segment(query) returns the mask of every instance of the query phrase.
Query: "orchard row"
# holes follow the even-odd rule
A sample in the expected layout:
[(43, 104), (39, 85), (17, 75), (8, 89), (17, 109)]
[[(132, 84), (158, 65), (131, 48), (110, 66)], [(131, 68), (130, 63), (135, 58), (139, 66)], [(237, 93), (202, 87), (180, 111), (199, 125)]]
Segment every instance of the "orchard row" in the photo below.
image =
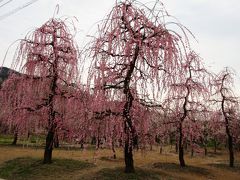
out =
[(124, 148), (125, 166), (125, 173), (134, 172), (133, 148), (144, 148), (158, 143), (162, 145), (170, 142), (175, 142), (179, 155), (180, 166), (185, 167), (184, 154), (184, 146), (188, 145), (193, 152), (206, 148), (210, 140), (216, 144), (228, 142), (229, 156), (229, 166), (234, 167), (234, 150), (240, 146), (240, 126), (239, 103), (232, 90), (233, 82), (233, 72), (228, 67), (216, 75), (205, 68), (200, 57), (192, 50), (187, 35), (192, 36), (186, 28), (180, 24), (168, 21), (171, 17), (163, 10), (161, 3), (156, 3), (152, 9), (135, 1), (126, 0), (116, 4), (107, 17), (99, 26), (97, 34), (83, 49), (79, 50), (65, 21), (54, 17), (21, 40), (11, 67), (20, 73), (12, 73), (6, 81), (2, 84), (0, 92), (0, 101), (1, 105), (0, 120), (1, 129), (5, 128), (17, 136), (23, 136), (29, 133), (37, 135), (46, 135), (46, 140), (43, 163), (51, 163), (54, 144), (64, 141), (84, 144), (95, 138), (97, 148), (101, 143), (115, 151), (116, 146)]

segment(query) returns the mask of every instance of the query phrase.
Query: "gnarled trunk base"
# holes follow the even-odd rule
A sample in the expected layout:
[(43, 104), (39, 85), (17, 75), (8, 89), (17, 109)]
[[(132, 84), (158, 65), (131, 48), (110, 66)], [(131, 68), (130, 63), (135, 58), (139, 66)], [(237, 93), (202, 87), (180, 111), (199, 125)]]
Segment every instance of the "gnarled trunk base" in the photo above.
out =
[(54, 132), (50, 131), (49, 131), (46, 138), (46, 143), (44, 155), (44, 159), (43, 162), (44, 164), (48, 164), (52, 163), (52, 154), (53, 146)]
[(134, 165), (133, 157), (132, 148), (133, 147), (129, 146), (129, 142), (125, 142), (124, 152), (125, 162), (125, 173), (133, 173), (135, 172)]
[(232, 136), (228, 134), (228, 142), (229, 156), (229, 165), (230, 167), (234, 167), (234, 156), (233, 147), (233, 143)]
[(179, 145), (179, 159), (180, 165), (181, 167), (185, 167), (186, 166), (184, 158), (184, 150), (183, 146)]

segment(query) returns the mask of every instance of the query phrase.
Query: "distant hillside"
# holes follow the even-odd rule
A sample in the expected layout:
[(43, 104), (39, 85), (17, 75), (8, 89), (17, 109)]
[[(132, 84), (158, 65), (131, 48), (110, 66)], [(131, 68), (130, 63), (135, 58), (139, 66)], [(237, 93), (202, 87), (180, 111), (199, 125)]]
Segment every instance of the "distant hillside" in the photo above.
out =
[(19, 73), (9, 68), (5, 67), (0, 67), (0, 87), (2, 83), (8, 78), (11, 73), (14, 73), (19, 74)]

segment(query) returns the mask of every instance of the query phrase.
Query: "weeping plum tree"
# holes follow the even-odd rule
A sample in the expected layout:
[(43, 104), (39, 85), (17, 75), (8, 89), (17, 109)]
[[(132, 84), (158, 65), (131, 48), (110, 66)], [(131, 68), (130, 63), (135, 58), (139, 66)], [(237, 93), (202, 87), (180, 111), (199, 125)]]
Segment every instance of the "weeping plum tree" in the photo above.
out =
[(182, 63), (181, 69), (175, 75), (179, 76), (178, 77), (175, 82), (171, 85), (167, 94), (167, 106), (174, 108), (174, 116), (172, 116), (176, 119), (177, 125), (177, 129), (178, 149), (180, 166), (182, 167), (186, 166), (184, 158), (184, 135), (186, 135), (186, 128), (184, 124), (188, 119), (188, 122), (194, 121), (196, 115), (200, 112), (206, 110), (203, 99), (204, 100), (208, 99), (209, 95), (209, 91), (207, 88), (208, 81), (207, 80), (208, 74), (206, 70), (202, 65), (201, 60), (199, 56), (193, 52), (190, 52), (187, 57)]
[[(7, 128), (9, 132), (14, 134), (14, 139), (12, 145), (16, 145), (17, 144), (18, 134), (18, 128), (15, 122), (12, 122), (8, 117), (12, 115), (10, 114), (14, 114), (16, 115), (14, 109), (16, 103), (15, 102), (13, 98), (12, 100), (12, 95), (13, 91), (15, 91), (17, 86), (18, 86), (19, 80), (20, 79), (14, 76), (16, 75), (10, 74), (9, 75), (8, 79), (7, 77), (4, 83), (3, 81), (3, 86), (0, 91), (0, 95), (1, 113), (0, 120)], [(9, 90), (5, 87), (7, 87), (12, 90)], [(16, 116), (15, 120), (16, 119), (20, 116)], [(7, 101), (5, 97), (9, 98), (8, 99)], [(15, 94), (15, 92), (13, 93)]]
[[(4, 99), (2, 95), (2, 84), (8, 79), (10, 75), (14, 74), (18, 75), (18, 73), (6, 67), (0, 67), (0, 104), (1, 108), (0, 119), (0, 128), (1, 130), (3, 126), (3, 130), (5, 130), (5, 132), (9, 131), (14, 133), (14, 139), (12, 143), (12, 145), (16, 145), (17, 144), (18, 136), (18, 132), (14, 125), (13, 124), (12, 128), (6, 128), (9, 127), (6, 122), (4, 116), (5, 113), (3, 113), (6, 109), (5, 103), (3, 99)], [(15, 85), (18, 82), (14, 82)]]
[(234, 146), (233, 148), (234, 142), (234, 136), (236, 136), (234, 133), (237, 128), (237, 120), (238, 122), (237, 112), (239, 111), (238, 100), (236, 96), (234, 94), (231, 88), (233, 87), (233, 73), (229, 68), (225, 68), (224, 70), (219, 73), (216, 77), (214, 81), (214, 88), (215, 86), (214, 97), (217, 98), (212, 101), (216, 103), (218, 103), (217, 104), (222, 115), (224, 120), (225, 131), (227, 136), (228, 147), (229, 153), (229, 165), (230, 167), (234, 167)]
[[(37, 117), (37, 123), (42, 125), (47, 130), (46, 142), (43, 163), (51, 163), (53, 146), (54, 140), (64, 124), (65, 121), (67, 121), (66, 117), (67, 108), (71, 109), (71, 104), (67, 103), (73, 95), (70, 96), (68, 90), (71, 85), (76, 82), (78, 51), (76, 46), (73, 41), (73, 37), (70, 32), (64, 21), (57, 19), (51, 19), (37, 29), (32, 33), (27, 35), (25, 39), (21, 40), (20, 46), (16, 54), (16, 58), (13, 63), (13, 69), (19, 69), (23, 76), (18, 77), (20, 82), (15, 91), (11, 93), (11, 97), (6, 95), (6, 102), (11, 99), (14, 111), (14, 112), (18, 112), (19, 120), (18, 125), (23, 124), (26, 120), (31, 121), (33, 114)], [(4, 89), (11, 91), (11, 82), (9, 86), (5, 85)], [(8, 118), (14, 120), (14, 113), (12, 113), (13, 116)]]
[[(139, 3), (126, 0), (116, 4), (99, 29), (99, 34), (94, 40), (90, 48), (93, 58), (91, 65), (88, 79), (89, 85), (93, 82), (96, 96), (104, 96), (98, 104), (103, 108), (105, 102), (111, 100), (122, 102), (122, 106), (117, 107), (122, 110), (122, 116), (123, 132), (124, 140), (125, 173), (134, 172), (133, 151), (133, 139), (137, 137), (138, 139), (145, 138), (149, 125), (149, 118), (145, 116), (149, 113), (144, 114), (145, 107), (156, 103), (157, 98), (161, 100), (162, 89), (173, 81), (174, 77), (170, 75), (180, 67), (183, 56), (180, 52), (185, 49), (184, 40), (175, 32), (167, 29), (164, 19), (167, 15), (167, 13), (159, 9), (159, 5), (157, 2), (152, 10), (144, 5), (139, 5)], [(144, 116), (135, 118), (139, 113)]]

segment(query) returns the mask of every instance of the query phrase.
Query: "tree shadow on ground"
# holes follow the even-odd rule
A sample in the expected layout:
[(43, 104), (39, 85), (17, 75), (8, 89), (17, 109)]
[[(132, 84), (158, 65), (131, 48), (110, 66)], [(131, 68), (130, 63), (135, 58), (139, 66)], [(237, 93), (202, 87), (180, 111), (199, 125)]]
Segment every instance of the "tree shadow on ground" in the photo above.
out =
[(71, 173), (75, 171), (82, 170), (82, 169), (94, 167), (94, 165), (87, 162), (80, 161), (68, 159), (54, 159), (52, 164), (44, 164), (43, 165), (42, 160), (34, 158), (26, 157), (22, 157), (11, 160), (10, 160), (0, 165), (0, 178), (5, 178), (9, 180), (13, 179), (16, 180), (20, 180), (25, 179), (23, 180), (34, 179), (46, 179), (48, 178), (61, 179), (62, 173), (66, 174)]
[(230, 167), (229, 164), (230, 163), (226, 160), (220, 160), (218, 161), (214, 162), (216, 163), (211, 163), (207, 165), (212, 166), (216, 168), (218, 168), (224, 170), (228, 170), (233, 172), (237, 172), (240, 173), (240, 162), (236, 162), (234, 163), (234, 167)]
[(103, 161), (114, 162), (123, 162), (124, 160), (124, 158), (118, 158), (114, 159), (113, 157), (109, 156), (103, 156), (99, 158), (99, 159)]
[(167, 171), (174, 172), (187, 173), (191, 174), (192, 173), (197, 175), (206, 176), (211, 176), (211, 172), (210, 174), (209, 170), (205, 169), (206, 168), (192, 166), (180, 167), (180, 165), (175, 163), (166, 163), (158, 162), (153, 164), (153, 168), (155, 168)]
[(149, 180), (169, 179), (172, 179), (171, 176), (170, 176), (163, 172), (157, 172), (153, 170), (149, 169), (146, 169), (136, 168), (136, 172), (134, 173), (124, 173), (124, 168), (119, 167), (114, 169), (106, 168), (102, 169), (96, 173), (93, 179), (110, 180)]

